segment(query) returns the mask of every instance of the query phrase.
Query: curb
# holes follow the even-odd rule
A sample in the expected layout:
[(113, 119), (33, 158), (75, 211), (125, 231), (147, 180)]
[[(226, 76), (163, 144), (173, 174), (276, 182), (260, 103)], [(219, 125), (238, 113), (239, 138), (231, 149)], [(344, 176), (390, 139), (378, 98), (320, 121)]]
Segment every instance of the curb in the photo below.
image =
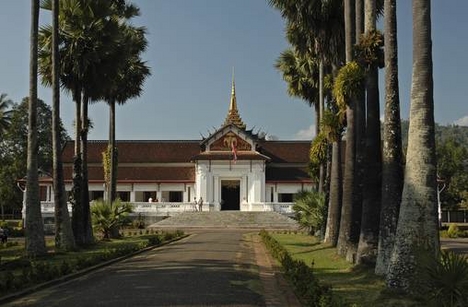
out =
[(110, 265), (120, 261), (122, 261), (142, 253), (155, 249), (162, 247), (169, 244), (183, 239), (190, 236), (192, 234), (184, 234), (184, 235), (162, 243), (158, 245), (150, 246), (126, 255), (115, 258), (95, 265), (90, 267), (85, 268), (76, 272), (68, 274), (52, 280), (38, 284), (8, 295), (0, 297), (0, 306), (23, 296), (36, 292), (40, 290), (54, 286), (59, 284), (64, 283), (85, 275), (89, 273)]

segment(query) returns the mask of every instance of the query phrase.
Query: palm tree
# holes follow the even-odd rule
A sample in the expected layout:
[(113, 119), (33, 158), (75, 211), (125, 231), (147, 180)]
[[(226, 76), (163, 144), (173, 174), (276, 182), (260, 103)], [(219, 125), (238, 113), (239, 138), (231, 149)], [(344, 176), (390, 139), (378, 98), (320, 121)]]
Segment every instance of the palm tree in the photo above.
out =
[(383, 136), (383, 149), (382, 184), (381, 207), (378, 251), (375, 269), (376, 274), (383, 275), (386, 273), (392, 250), (396, 231), (403, 184), (403, 167), (400, 112), (399, 99), (398, 66), (397, 30), (396, 7), (396, 0), (385, 0), (384, 18), (385, 30), (384, 42), (385, 50), (385, 65), (386, 69), (385, 78), (385, 116)]
[(5, 98), (8, 96), (5, 94), (1, 94), (0, 97), (0, 136), (2, 136), (11, 124), (11, 119), (12, 111), (7, 109), (14, 103), (10, 100)]
[[(115, 42), (118, 32), (119, 20), (116, 16), (116, 8), (120, 3), (103, 0), (67, 0), (61, 2), (60, 11), (61, 47), (59, 51), (61, 60), (60, 80), (63, 87), (71, 92), (75, 105), (75, 151), (73, 183), (72, 193), (73, 197), (73, 214), (72, 225), (77, 245), (92, 243), (92, 233), (87, 184), (86, 143), (88, 121), (87, 116), (87, 103), (89, 99), (98, 99), (98, 93), (96, 92), (107, 75), (116, 70), (111, 66), (102, 64), (116, 46)], [(41, 27), (40, 40), (41, 44), (40, 63), (40, 70), (45, 84), (49, 85), (51, 81), (50, 60), (50, 50), (51, 26)], [(51, 0), (44, 0), (42, 4), (44, 8), (51, 8)]]
[(330, 195), (328, 207), (328, 212), (324, 240), (325, 243), (329, 243), (333, 246), (337, 245), (340, 224), (342, 197), (342, 169), (341, 156), (342, 140), (341, 140), (343, 128), (342, 119), (338, 114), (343, 114), (336, 110), (336, 106), (334, 106), (333, 110), (329, 110), (324, 113), (321, 124), (321, 129), (322, 133), (326, 134), (328, 141), (332, 143), (332, 157), (330, 177)]
[[(334, 63), (340, 63), (342, 58), (343, 26), (342, 1), (338, 0), (327, 1), (321, 0), (303, 0), (299, 1), (277, 0), (269, 0), (270, 5), (280, 10), (282, 15), (287, 21), (287, 37), (289, 41), (295, 48), (301, 56), (308, 58), (317, 58), (318, 68), (318, 98), (315, 103), (316, 107), (316, 136), (319, 132), (320, 120), (324, 111), (324, 96), (323, 83), (325, 66)], [(323, 193), (326, 172), (324, 164), (320, 164), (318, 190)]]
[(53, 21), (52, 26), (53, 30), (52, 41), (52, 78), (53, 98), (52, 113), (53, 111), (52, 122), (53, 163), (53, 182), (54, 192), (55, 214), (55, 247), (66, 250), (72, 250), (76, 247), (71, 226), (67, 203), (64, 180), (61, 152), (62, 147), (60, 133), (60, 86), (59, 73), (60, 69), (59, 48), (59, 0), (52, 0), (52, 11)]
[[(343, 178), (343, 196), (339, 235), (337, 243), (337, 251), (339, 255), (347, 256), (349, 250), (352, 253), (355, 246), (358, 242), (353, 234), (352, 230), (356, 228), (355, 221), (353, 221), (353, 211), (357, 211), (354, 204), (355, 190), (355, 177), (356, 155), (356, 120), (355, 116), (356, 104), (356, 99), (352, 98), (347, 102), (346, 113), (346, 118), (347, 126), (346, 133), (345, 166), (345, 172)], [(355, 9), (353, 0), (344, 0), (344, 7), (345, 33), (345, 48), (346, 62), (349, 63), (353, 60), (353, 47), (355, 39)], [(357, 214), (354, 212), (354, 216)]]
[(43, 224), (39, 196), (38, 167), (37, 121), (37, 86), (38, 44), (39, 3), (39, 0), (31, 0), (31, 21), (30, 44), (30, 87), (28, 113), (28, 139), (27, 162), (26, 206), (26, 240), (25, 245), (26, 251), (29, 256), (39, 256), (47, 253), (45, 244)]
[(325, 199), (324, 194), (318, 192), (310, 191), (300, 191), (295, 195), (294, 200), (293, 211), (295, 212), (295, 216), (297, 221), (301, 228), (306, 229), (308, 233), (313, 235), (316, 231), (321, 229), (325, 222), (326, 218), (326, 210)]
[(320, 114), (320, 107), (318, 102), (319, 96), (318, 86), (317, 82), (318, 78), (318, 66), (317, 59), (303, 56), (294, 49), (290, 48), (282, 52), (280, 56), (275, 63), (275, 67), (283, 73), (283, 79), (287, 82), (288, 88), (287, 88), (289, 96), (301, 98), (306, 101), (309, 105), (315, 107), (316, 127), (316, 136), (319, 132)]
[(435, 150), (435, 130), (434, 117), (432, 56), (430, 0), (413, 0), (413, 59), (410, 118), (405, 176), (401, 205), (394, 247), (387, 275), (387, 287), (409, 290), (416, 265), (415, 261), (417, 254), (423, 251), (435, 255), (439, 252), (440, 246), (438, 228), (436, 159)]
[[(365, 151), (365, 173), (362, 192), (363, 196), (361, 226), (356, 263), (367, 262), (375, 262), (377, 251), (380, 213), (381, 187), (381, 169), (382, 165), (381, 158), (380, 112), (379, 105), (378, 71), (379, 65), (378, 60), (381, 58), (376, 56), (378, 62), (369, 63), (366, 68), (367, 72), (366, 82), (367, 114), (365, 140), (366, 144)], [(362, 40), (363, 44), (372, 37), (379, 38), (376, 34), (376, 29), (377, 9), (375, 0), (365, 0), (365, 35)]]
[(115, 103), (124, 104), (130, 99), (139, 96), (142, 91), (142, 87), (146, 77), (150, 75), (150, 71), (146, 64), (140, 58), (142, 52), (144, 52), (147, 46), (147, 41), (145, 38), (145, 29), (141, 27), (137, 28), (132, 26), (124, 25), (121, 27), (122, 39), (122, 48), (118, 49), (117, 57), (122, 57), (116, 61), (121, 64), (115, 75), (104, 90), (103, 99), (109, 104), (109, 142), (108, 147), (110, 151), (110, 183), (108, 189), (108, 199), (111, 203), (116, 198), (117, 164), (117, 156), (115, 138)]

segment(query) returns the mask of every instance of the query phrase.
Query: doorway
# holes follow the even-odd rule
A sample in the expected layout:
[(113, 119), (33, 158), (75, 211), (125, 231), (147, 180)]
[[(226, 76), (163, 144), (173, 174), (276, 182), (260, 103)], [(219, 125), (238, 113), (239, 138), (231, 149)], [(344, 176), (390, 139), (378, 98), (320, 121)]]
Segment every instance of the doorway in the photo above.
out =
[(240, 180), (222, 180), (221, 183), (221, 210), (240, 210)]

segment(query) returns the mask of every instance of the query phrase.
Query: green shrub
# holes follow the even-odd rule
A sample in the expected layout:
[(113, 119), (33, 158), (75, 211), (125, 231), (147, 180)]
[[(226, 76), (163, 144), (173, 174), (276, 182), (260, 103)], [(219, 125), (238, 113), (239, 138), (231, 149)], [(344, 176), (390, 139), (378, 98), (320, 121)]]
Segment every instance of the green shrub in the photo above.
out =
[(263, 229), (260, 234), (265, 245), (270, 252), (272, 256), (280, 262), (286, 276), (293, 286), (294, 290), (304, 302), (305, 306), (320, 307), (325, 307), (340, 306), (341, 302), (337, 298), (332, 295), (331, 287), (326, 285), (321, 285), (313, 273), (313, 269), (305, 264), (304, 261), (294, 260), (285, 248), (274, 239)]
[(159, 245), (161, 243), (161, 239), (160, 236), (156, 235), (157, 236), (151, 236), (148, 238), (148, 242), (150, 246)]
[(132, 204), (123, 202), (118, 199), (111, 203), (101, 200), (95, 201), (93, 206), (91, 207), (92, 219), (94, 228), (99, 231), (103, 233), (103, 239), (109, 239), (113, 233), (113, 229), (118, 229), (126, 223), (128, 218), (128, 214), (132, 212), (133, 208)]
[(418, 294), (432, 306), (449, 307), (468, 306), (468, 257), (457, 254), (451, 251), (442, 251), (437, 258), (426, 254), (419, 257), (418, 263), (417, 274), (413, 286), (414, 292)]
[[(292, 208), (295, 213), (295, 217), (301, 228), (307, 230), (310, 234), (314, 234), (317, 231), (321, 229), (324, 225), (326, 221), (327, 209), (325, 203), (325, 195), (314, 191), (299, 191), (294, 198), (294, 204)], [(288, 231), (284, 233), (291, 233)]]
[(70, 265), (67, 261), (63, 261), (61, 264), (60, 269), (60, 274), (63, 275), (67, 275), (73, 272), (73, 271)]
[(447, 231), (447, 234), (449, 238), (457, 238), (459, 237), (461, 233), (459, 227), (458, 228), (457, 224), (451, 223)]

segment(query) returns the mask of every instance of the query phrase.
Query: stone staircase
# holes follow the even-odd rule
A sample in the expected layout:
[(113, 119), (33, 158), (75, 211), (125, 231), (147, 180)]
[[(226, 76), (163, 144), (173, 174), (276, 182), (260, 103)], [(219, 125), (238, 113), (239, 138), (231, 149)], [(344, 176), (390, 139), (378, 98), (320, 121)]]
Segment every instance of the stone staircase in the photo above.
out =
[(299, 229), (299, 225), (293, 219), (275, 212), (252, 212), (230, 211), (213, 211), (211, 212), (184, 212), (151, 225), (148, 227), (155, 229), (241, 229), (250, 229), (257, 230), (261, 229), (274, 230), (295, 230)]

